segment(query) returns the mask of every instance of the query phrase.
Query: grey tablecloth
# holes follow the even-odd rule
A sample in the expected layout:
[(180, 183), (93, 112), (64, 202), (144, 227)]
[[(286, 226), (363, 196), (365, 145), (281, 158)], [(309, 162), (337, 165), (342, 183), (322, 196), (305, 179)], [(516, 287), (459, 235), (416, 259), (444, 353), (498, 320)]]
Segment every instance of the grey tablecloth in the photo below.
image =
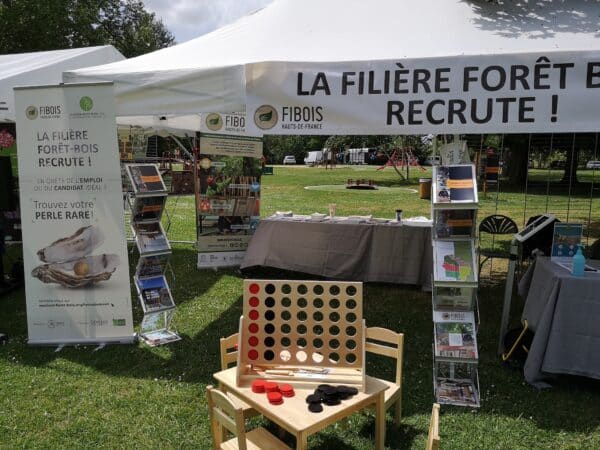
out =
[[(525, 377), (530, 384), (539, 388), (549, 387), (548, 382), (552, 374), (567, 374), (578, 375), (600, 379), (600, 274), (586, 273), (584, 278), (573, 277), (568, 270), (553, 263), (546, 257), (538, 257), (535, 263), (528, 270), (519, 284), (519, 294), (527, 298), (521, 319), (527, 319), (532, 330), (535, 334), (524, 369)], [(600, 267), (600, 261), (587, 261), (591, 265)]]
[(264, 219), (260, 224), (252, 238), (241, 266), (242, 269), (254, 266), (266, 266), (318, 275), (329, 278), (359, 281), (422, 285), (424, 289), (429, 290), (431, 284), (432, 258), (431, 227), (402, 226), (386, 224), (352, 224), (319, 222), (315, 223), (272, 219)]

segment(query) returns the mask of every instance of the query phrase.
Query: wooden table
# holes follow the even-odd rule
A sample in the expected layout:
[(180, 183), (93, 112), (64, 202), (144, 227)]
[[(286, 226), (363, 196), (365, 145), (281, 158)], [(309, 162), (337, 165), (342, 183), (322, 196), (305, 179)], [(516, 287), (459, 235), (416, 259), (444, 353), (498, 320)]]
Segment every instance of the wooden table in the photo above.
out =
[(250, 385), (236, 386), (236, 367), (231, 368), (214, 374), (214, 378), (220, 383), (221, 389), (232, 393), (251, 406), (264, 416), (278, 425), (296, 437), (296, 449), (307, 449), (307, 442), (308, 436), (317, 432), (353, 413), (371, 405), (375, 405), (376, 415), (375, 449), (381, 450), (384, 448), (385, 434), (385, 416), (384, 391), (388, 388), (385, 384), (374, 378), (367, 376), (365, 392), (361, 392), (347, 400), (343, 400), (340, 405), (332, 406), (323, 405), (323, 413), (313, 413), (309, 411), (306, 397), (314, 392), (314, 388), (302, 388), (294, 386), (295, 396), (290, 398), (284, 397), (284, 405), (274, 406), (268, 402), (266, 394), (258, 394), (252, 392)]

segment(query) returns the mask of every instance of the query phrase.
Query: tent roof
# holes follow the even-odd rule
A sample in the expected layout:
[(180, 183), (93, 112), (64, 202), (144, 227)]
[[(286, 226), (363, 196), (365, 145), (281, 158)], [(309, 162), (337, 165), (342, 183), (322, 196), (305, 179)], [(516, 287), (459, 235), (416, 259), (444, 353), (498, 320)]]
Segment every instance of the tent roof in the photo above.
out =
[(125, 59), (123, 55), (111, 45), (103, 46), (16, 54), (0, 55), (0, 121), (7, 120), (15, 121), (13, 87), (27, 85), (38, 85), (57, 84), (62, 82), (62, 71), (76, 69), (88, 66), (108, 63)]
[[(386, 60), (465, 55), (600, 50), (600, 6), (597, 2), (581, 0), (557, 1), (546, 0), (492, 3), (472, 0), (376, 0), (369, 2), (362, 0), (278, 0), (265, 8), (211, 33), (179, 45), (120, 62), (68, 72), (65, 81), (111, 80), (117, 83), (117, 101), (119, 114), (138, 114), (144, 111), (149, 114), (241, 110), (244, 104), (245, 83), (243, 65), (267, 62), (329, 62)], [(155, 96), (151, 102), (148, 95)]]

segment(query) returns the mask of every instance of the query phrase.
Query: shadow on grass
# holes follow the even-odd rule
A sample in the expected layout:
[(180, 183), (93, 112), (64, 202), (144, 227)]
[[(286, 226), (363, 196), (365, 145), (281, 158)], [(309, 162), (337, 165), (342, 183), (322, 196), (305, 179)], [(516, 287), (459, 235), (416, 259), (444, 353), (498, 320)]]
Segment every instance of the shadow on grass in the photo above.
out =
[[(7, 345), (0, 347), (0, 358), (30, 366), (43, 367), (58, 359), (64, 359), (81, 364), (108, 375), (137, 378), (168, 379), (194, 383), (210, 383), (212, 374), (219, 370), (219, 338), (235, 332), (241, 311), (241, 297), (229, 304), (219, 304), (214, 310), (214, 320), (210, 321), (197, 333), (187, 334), (185, 328), (180, 331), (181, 340), (166, 346), (151, 348), (143, 344), (131, 345), (113, 345), (96, 352), (93, 345), (72, 347), (66, 347), (59, 352), (55, 352), (55, 347), (35, 347), (27, 345), (27, 325), (24, 289), (18, 289), (0, 299), (4, 319), (0, 324), (0, 328), (12, 338)], [(175, 249), (171, 262), (177, 269), (177, 282), (169, 282), (178, 309), (175, 318), (191, 309), (203, 309), (213, 306), (207, 293), (222, 281), (222, 277), (236, 277), (236, 270), (210, 271), (197, 271), (196, 266), (196, 251), (189, 249)], [(132, 296), (134, 308), (134, 323), (139, 324), (143, 315), (137, 299), (137, 295), (132, 288)], [(203, 326), (202, 322), (193, 324)], [(135, 266), (136, 258), (131, 265)]]

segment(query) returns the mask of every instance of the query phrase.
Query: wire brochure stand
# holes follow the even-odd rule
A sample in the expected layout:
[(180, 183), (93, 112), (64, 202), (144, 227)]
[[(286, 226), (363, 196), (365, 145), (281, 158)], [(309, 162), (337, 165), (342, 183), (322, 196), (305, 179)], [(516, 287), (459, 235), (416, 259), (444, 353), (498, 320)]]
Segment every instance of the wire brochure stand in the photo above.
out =
[(432, 201), (432, 218), (433, 222), (432, 239), (434, 263), (432, 297), (434, 329), (433, 374), (434, 393), (437, 403), (476, 407), (480, 407), (477, 365), (478, 361), (476, 308), (477, 300), (478, 273), (475, 255), (475, 240), (478, 199), (475, 166), (460, 165), (433, 166)]
[(130, 164), (125, 167), (134, 192), (134, 197), (131, 215), (131, 227), (140, 256), (134, 277), (134, 281), (144, 315), (141, 323), (139, 337), (148, 345), (155, 346), (180, 340), (179, 335), (171, 329), (175, 306), (165, 275), (171, 253), (171, 248), (161, 223), (161, 218), (164, 210), (167, 197), (167, 190), (156, 165), (152, 164)]

